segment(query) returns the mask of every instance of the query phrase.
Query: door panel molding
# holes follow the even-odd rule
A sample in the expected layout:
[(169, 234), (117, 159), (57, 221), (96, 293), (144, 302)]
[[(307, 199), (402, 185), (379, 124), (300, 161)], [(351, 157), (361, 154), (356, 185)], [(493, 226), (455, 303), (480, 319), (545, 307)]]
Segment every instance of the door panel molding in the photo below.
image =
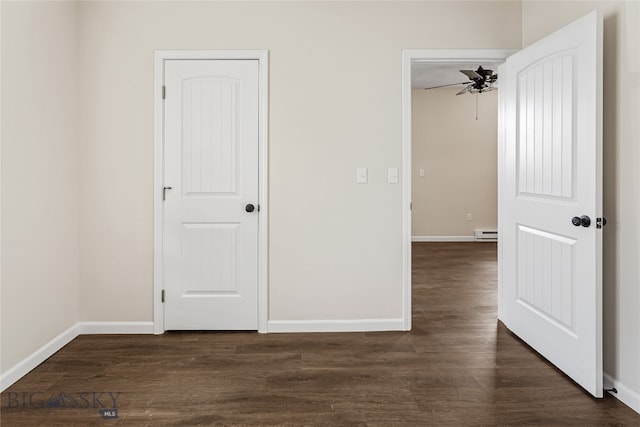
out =
[(258, 332), (267, 333), (268, 309), (268, 214), (269, 210), (268, 201), (268, 50), (156, 50), (154, 60), (154, 233), (153, 302), (153, 330), (156, 335), (164, 333), (164, 307), (162, 296), (164, 274), (163, 255), (163, 181), (164, 155), (163, 151), (164, 127), (163, 93), (164, 71), (164, 62), (168, 60), (258, 60), (258, 135), (259, 177), (258, 200), (260, 211), (258, 222)]

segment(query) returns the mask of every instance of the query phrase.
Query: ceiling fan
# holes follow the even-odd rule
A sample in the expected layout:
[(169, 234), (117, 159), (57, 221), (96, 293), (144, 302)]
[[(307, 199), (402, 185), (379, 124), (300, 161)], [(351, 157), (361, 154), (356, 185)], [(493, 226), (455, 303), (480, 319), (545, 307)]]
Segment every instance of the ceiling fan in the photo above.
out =
[(464, 82), (441, 85), (425, 88), (425, 90), (460, 85), (466, 85), (463, 89), (459, 91), (456, 95), (460, 95), (464, 93), (483, 93), (497, 89), (494, 85), (498, 78), (498, 74), (494, 74), (493, 70), (485, 69), (480, 65), (476, 70), (460, 70), (460, 72), (466, 75), (471, 80), (468, 82)]

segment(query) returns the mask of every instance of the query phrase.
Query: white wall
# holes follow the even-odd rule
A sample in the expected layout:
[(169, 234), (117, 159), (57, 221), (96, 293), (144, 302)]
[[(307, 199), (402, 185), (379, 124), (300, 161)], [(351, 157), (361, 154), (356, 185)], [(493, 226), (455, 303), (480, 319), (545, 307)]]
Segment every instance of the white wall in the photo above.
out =
[(536, 40), (597, 8), (604, 12), (604, 213), (608, 221), (604, 234), (604, 333), (604, 370), (618, 383), (617, 388), (634, 400), (630, 403), (640, 412), (640, 229), (638, 223), (640, 216), (640, 150), (639, 144), (640, 100), (640, 3), (635, 1), (575, 2), (550, 2), (526, 1), (523, 5), (523, 44), (527, 45)]
[[(475, 229), (497, 229), (497, 91), (489, 92), (478, 95), (478, 117), (476, 121), (476, 95), (467, 94), (456, 96), (460, 87), (428, 90), (418, 89), (412, 91), (412, 236), (462, 236), (473, 237)], [(467, 213), (472, 213), (472, 221), (467, 221)], [(420, 168), (424, 170), (424, 176), (419, 175)]]
[(78, 122), (77, 72), (78, 68), (77, 45), (78, 38), (76, 5), (71, 3), (23, 3), (2, 2), (2, 73), (2, 153), (1, 176), (2, 215), (1, 264), (1, 372), (5, 372), (66, 329), (76, 323), (79, 317), (78, 216), (78, 142), (76, 129)]
[[(402, 311), (402, 234), (401, 185), (386, 184), (387, 167), (401, 167), (401, 52), (403, 48), (516, 48), (520, 46), (520, 3), (514, 2), (152, 2), (85, 2), (80, 6), (82, 19), (83, 133), (81, 207), (81, 320), (143, 321), (152, 319), (153, 53), (154, 49), (270, 49), (270, 172), (269, 319), (278, 320), (401, 318)], [(369, 167), (369, 183), (361, 186), (355, 183), (356, 167)]]

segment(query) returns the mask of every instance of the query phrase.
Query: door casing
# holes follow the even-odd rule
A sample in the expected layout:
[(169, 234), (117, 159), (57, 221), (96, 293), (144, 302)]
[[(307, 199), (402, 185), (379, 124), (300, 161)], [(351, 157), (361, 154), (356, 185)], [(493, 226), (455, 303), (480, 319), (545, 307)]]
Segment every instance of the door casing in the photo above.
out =
[[(517, 51), (517, 49), (404, 49), (402, 60), (402, 132), (402, 217), (403, 243), (402, 247), (403, 271), (402, 283), (403, 291), (403, 330), (411, 330), (411, 217), (411, 184), (412, 146), (411, 97), (411, 66), (413, 62), (430, 62), (435, 63), (458, 62), (468, 62), (471, 66), (478, 62), (503, 61), (509, 56)], [(498, 294), (500, 299), (501, 291), (501, 278), (498, 277)], [(498, 170), (498, 192), (500, 192), (500, 181), (501, 177), (500, 170)], [(498, 258), (500, 258), (500, 244), (498, 244)], [(498, 222), (500, 222), (500, 213), (498, 208)]]
[(165, 333), (164, 322), (164, 304), (161, 300), (164, 280), (163, 249), (163, 216), (162, 193), (164, 170), (164, 110), (163, 106), (164, 60), (257, 60), (259, 65), (258, 82), (258, 104), (259, 112), (258, 125), (259, 177), (258, 200), (260, 211), (258, 223), (258, 332), (267, 333), (268, 308), (268, 142), (268, 50), (156, 50), (154, 60), (154, 233), (153, 302), (153, 322), (155, 335)]

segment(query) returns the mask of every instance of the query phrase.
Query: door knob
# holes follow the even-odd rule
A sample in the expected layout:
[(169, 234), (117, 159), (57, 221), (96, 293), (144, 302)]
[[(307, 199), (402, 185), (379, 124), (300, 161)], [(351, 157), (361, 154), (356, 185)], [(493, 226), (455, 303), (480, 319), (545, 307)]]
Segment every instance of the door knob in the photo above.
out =
[(250, 213), (254, 211), (255, 210), (255, 206), (252, 204), (247, 204), (245, 207), (246, 212)]
[(571, 219), (573, 225), (577, 227), (581, 226), (586, 228), (590, 226), (591, 224), (591, 220), (589, 216), (585, 215), (579, 217), (576, 216)]

